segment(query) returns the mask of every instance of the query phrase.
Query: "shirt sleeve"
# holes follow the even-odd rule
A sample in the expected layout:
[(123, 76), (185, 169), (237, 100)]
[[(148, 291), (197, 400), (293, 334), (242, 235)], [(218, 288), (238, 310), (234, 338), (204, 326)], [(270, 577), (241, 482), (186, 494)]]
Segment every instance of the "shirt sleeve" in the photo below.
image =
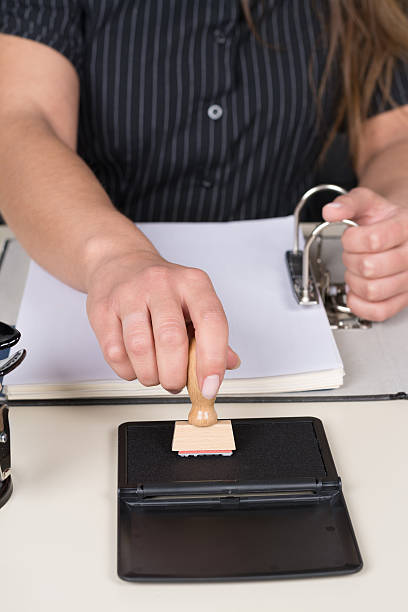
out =
[(83, 49), (82, 12), (78, 0), (0, 0), (0, 32), (22, 37), (48, 45), (62, 54), (74, 65), (75, 69), (79, 72), (81, 68)]
[[(406, 62), (399, 60), (395, 65), (394, 71), (392, 77), (391, 87), (390, 91), (392, 102), (398, 106), (402, 106), (408, 104), (408, 59)], [(391, 109), (395, 107), (388, 102), (384, 102), (382, 94), (378, 86), (374, 93), (369, 115), (372, 116)]]

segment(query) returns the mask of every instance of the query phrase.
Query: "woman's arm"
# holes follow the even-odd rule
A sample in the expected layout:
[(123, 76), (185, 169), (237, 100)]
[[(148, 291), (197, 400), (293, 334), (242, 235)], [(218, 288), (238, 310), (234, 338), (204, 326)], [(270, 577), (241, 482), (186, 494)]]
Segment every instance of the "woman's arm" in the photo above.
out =
[(348, 304), (356, 315), (372, 320), (379, 321), (389, 318), (408, 305), (408, 105), (379, 115), (367, 121), (364, 128), (357, 168), (359, 187), (324, 207), (323, 215), (326, 220), (334, 222), (348, 217), (359, 223), (360, 227), (348, 229), (343, 236), (344, 253), (343, 258), (346, 268), (345, 279), (349, 287)]
[(91, 171), (75, 152), (78, 117), (79, 84), (75, 70), (66, 58), (45, 45), (12, 36), (0, 35), (0, 208), (4, 217), (30, 255), (53, 274), (68, 284), (88, 294), (87, 306), (89, 318), (107, 361), (120, 376), (131, 380), (136, 376), (145, 385), (161, 384), (169, 390), (178, 391), (184, 386), (186, 379), (188, 342), (185, 321), (191, 319), (197, 335), (197, 365), (199, 381), (207, 395), (214, 396), (223, 377), (225, 367), (235, 367), (240, 360), (228, 347), (228, 326), (222, 307), (205, 272), (175, 265), (162, 259), (155, 248), (131, 221), (117, 211)]

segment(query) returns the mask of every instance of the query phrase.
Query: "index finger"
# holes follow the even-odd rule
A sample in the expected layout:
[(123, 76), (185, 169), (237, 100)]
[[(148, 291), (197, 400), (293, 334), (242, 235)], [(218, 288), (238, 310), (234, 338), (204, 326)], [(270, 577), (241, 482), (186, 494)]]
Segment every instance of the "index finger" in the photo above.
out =
[(200, 389), (204, 397), (211, 399), (215, 397), (224, 376), (227, 363), (228, 339), (228, 323), (221, 303), (209, 279), (199, 287), (194, 287), (189, 293), (185, 300), (193, 326), (195, 330), (197, 363), (197, 378)]
[(382, 252), (399, 246), (408, 241), (408, 215), (396, 215), (389, 218), (371, 225), (348, 228), (344, 233), (342, 239), (343, 246), (346, 251), (352, 253), (371, 253)]

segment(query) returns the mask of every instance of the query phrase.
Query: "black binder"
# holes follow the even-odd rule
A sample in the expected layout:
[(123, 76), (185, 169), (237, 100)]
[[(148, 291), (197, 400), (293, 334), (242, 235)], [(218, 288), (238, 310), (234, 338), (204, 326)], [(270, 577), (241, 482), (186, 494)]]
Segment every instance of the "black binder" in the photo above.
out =
[(232, 421), (237, 449), (231, 457), (212, 456), (183, 458), (171, 451), (174, 422), (142, 422), (122, 424), (119, 428), (118, 544), (118, 574), (122, 579), (134, 581), (196, 581), (262, 579), (348, 574), (359, 570), (363, 565), (342, 492), (341, 481), (337, 473), (321, 421), (311, 417), (294, 418), (240, 419)]

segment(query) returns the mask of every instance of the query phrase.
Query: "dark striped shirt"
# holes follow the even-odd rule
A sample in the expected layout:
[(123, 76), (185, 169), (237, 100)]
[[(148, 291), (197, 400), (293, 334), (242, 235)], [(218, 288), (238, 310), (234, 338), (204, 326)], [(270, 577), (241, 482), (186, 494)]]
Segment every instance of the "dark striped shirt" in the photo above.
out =
[[(317, 11), (326, 9), (324, 0), (265, 0), (251, 3), (259, 35), (267, 44), (261, 44), (247, 26), (239, 0), (0, 0), (0, 30), (47, 44), (63, 54), (73, 63), (80, 77), (81, 95), (78, 151), (94, 172), (118, 208), (135, 221), (215, 221), (276, 216), (290, 213), (301, 193), (314, 184), (316, 161), (335, 111), (337, 71), (334, 66), (331, 84), (323, 101), (323, 121), (318, 122), (314, 94), (309, 81), (309, 62), (314, 82), (319, 82), (326, 58)], [(408, 102), (408, 66), (401, 66), (394, 76), (392, 96), (400, 105)]]

